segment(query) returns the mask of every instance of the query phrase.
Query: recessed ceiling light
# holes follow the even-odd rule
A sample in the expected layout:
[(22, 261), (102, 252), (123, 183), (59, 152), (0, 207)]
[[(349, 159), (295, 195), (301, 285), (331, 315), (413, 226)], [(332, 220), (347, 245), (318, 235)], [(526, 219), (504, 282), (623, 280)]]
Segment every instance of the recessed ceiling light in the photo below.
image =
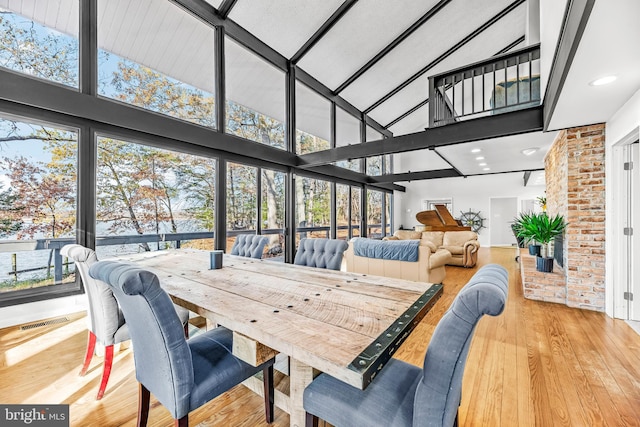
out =
[(480, 148), (475, 148), (470, 151), (473, 153), (478, 153), (482, 151)]
[(488, 171), (491, 169), (489, 167), (485, 167), (484, 169), (483, 167), (483, 171)]
[(477, 165), (481, 166), (485, 166), (488, 164), (486, 163), (482, 162), (484, 163), (480, 163)]
[(486, 158), (482, 156), (479, 156), (474, 159), (479, 160), (483, 160)]
[(610, 76), (605, 76), (594, 80), (589, 83), (589, 85), (594, 86), (598, 86), (605, 85), (611, 83), (617, 79), (617, 76), (613, 75), (608, 75)]
[(521, 153), (526, 156), (529, 156), (537, 152), (540, 149), (537, 147), (530, 147), (532, 148), (528, 148), (521, 150)]

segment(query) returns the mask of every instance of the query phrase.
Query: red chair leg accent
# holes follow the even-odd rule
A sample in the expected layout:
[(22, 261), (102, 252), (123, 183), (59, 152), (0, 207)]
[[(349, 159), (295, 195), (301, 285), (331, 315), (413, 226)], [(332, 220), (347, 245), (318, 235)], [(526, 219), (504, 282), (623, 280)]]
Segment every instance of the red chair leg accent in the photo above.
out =
[(105, 357), (103, 367), (103, 371), (102, 378), (100, 386), (96, 400), (100, 400), (103, 396), (108, 382), (112, 366), (113, 359), (114, 345), (110, 345), (105, 347)]
[(274, 419), (274, 369), (272, 364), (268, 367), (263, 369), (264, 400), (265, 402), (265, 418), (267, 423), (272, 423)]
[(146, 427), (148, 419), (150, 402), (150, 391), (139, 382), (139, 393), (138, 412), (138, 416), (137, 427)]
[(185, 415), (184, 417), (175, 420), (175, 427), (188, 427), (188, 415)]
[(86, 351), (83, 367), (78, 375), (83, 376), (86, 374), (94, 353), (96, 341), (96, 337), (94, 333), (89, 330)]

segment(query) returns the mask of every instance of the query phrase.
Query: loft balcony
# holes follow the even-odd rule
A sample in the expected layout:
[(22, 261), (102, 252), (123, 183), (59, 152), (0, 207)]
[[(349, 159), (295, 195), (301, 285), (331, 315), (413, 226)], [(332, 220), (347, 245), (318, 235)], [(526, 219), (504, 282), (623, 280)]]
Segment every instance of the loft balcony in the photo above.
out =
[(540, 105), (540, 47), (538, 43), (518, 51), (493, 57), (486, 60), (430, 77), (429, 82), (429, 127), (431, 128), (471, 119), (534, 107)]

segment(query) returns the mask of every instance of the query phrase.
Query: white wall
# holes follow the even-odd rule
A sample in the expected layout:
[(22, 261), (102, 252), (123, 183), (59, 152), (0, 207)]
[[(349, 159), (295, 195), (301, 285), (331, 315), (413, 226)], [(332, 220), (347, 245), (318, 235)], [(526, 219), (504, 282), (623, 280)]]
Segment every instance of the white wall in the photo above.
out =
[(616, 257), (616, 241), (615, 226), (618, 222), (618, 212), (613, 208), (619, 203), (615, 200), (616, 192), (612, 184), (614, 171), (613, 166), (613, 145), (620, 143), (629, 143), (638, 139), (640, 132), (640, 89), (606, 122), (605, 137), (605, 144), (606, 148), (605, 157), (606, 211), (605, 225), (606, 229), (605, 239), (606, 261), (606, 283), (605, 291), (606, 295), (605, 308), (606, 313), (612, 317), (626, 317), (626, 310), (621, 308), (625, 305), (615, 300), (615, 295), (619, 295), (618, 289), (615, 285), (622, 286), (613, 282), (616, 269), (622, 266), (617, 262), (622, 257)]
[[(467, 212), (471, 209), (475, 212), (480, 211), (482, 217), (487, 219), (483, 222), (485, 227), (480, 231), (479, 238), (481, 245), (490, 246), (490, 230), (491, 224), (490, 199), (502, 197), (517, 197), (519, 208), (522, 200), (531, 199), (544, 195), (545, 186), (523, 186), (523, 173), (511, 173), (479, 176), (464, 178), (449, 178), (417, 181), (409, 183), (398, 183), (406, 187), (406, 192), (395, 192), (394, 196), (395, 204), (395, 227), (402, 225), (406, 228), (410, 228), (418, 224), (414, 216), (422, 210), (422, 199), (439, 199), (452, 198), (454, 211), (450, 213), (455, 217), (459, 217), (461, 211)], [(514, 245), (516, 241), (514, 236)]]
[(3, 328), (37, 321), (48, 318), (61, 316), (86, 310), (86, 296), (83, 294), (49, 300), (39, 301), (31, 303), (17, 305), (0, 308), (0, 328)]

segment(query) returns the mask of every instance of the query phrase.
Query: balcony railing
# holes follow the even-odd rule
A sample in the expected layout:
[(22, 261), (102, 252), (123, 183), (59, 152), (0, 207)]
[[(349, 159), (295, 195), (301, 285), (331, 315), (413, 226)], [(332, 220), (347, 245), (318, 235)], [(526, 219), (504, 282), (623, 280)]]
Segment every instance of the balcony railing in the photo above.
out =
[[(0, 240), (0, 253), (11, 254), (11, 266), (0, 273), (0, 284), (3, 276), (18, 283), (18, 275), (40, 271), (45, 271), (43, 279), (52, 277), (54, 285), (62, 282), (64, 276), (69, 273), (69, 267), (73, 264), (63, 258), (59, 250), (66, 244), (75, 243), (75, 238), (53, 238), (51, 239), (16, 240)], [(102, 236), (96, 237), (96, 247), (131, 245), (138, 245), (138, 251), (140, 246), (154, 244), (152, 250), (160, 250), (168, 247), (179, 248), (186, 241), (209, 239), (214, 239), (214, 232), (186, 232), (180, 233)], [(296, 227), (296, 231), (301, 237), (330, 237), (330, 226), (325, 226)], [(48, 259), (33, 263), (20, 261), (18, 254), (22, 257), (27, 257), (35, 251), (49, 251)], [(381, 235), (382, 224), (367, 224), (368, 234), (374, 237)], [(341, 235), (340, 238), (346, 238), (348, 229), (359, 230), (359, 225), (341, 225), (336, 228)], [(255, 230), (226, 230), (227, 238), (232, 238), (240, 234), (255, 233)], [(284, 234), (284, 229), (262, 229), (261, 235), (271, 235)]]
[(436, 127), (466, 119), (479, 117), (532, 107), (540, 104), (540, 45), (534, 45), (515, 52), (504, 54), (451, 71), (430, 77), (429, 82), (429, 127)]

